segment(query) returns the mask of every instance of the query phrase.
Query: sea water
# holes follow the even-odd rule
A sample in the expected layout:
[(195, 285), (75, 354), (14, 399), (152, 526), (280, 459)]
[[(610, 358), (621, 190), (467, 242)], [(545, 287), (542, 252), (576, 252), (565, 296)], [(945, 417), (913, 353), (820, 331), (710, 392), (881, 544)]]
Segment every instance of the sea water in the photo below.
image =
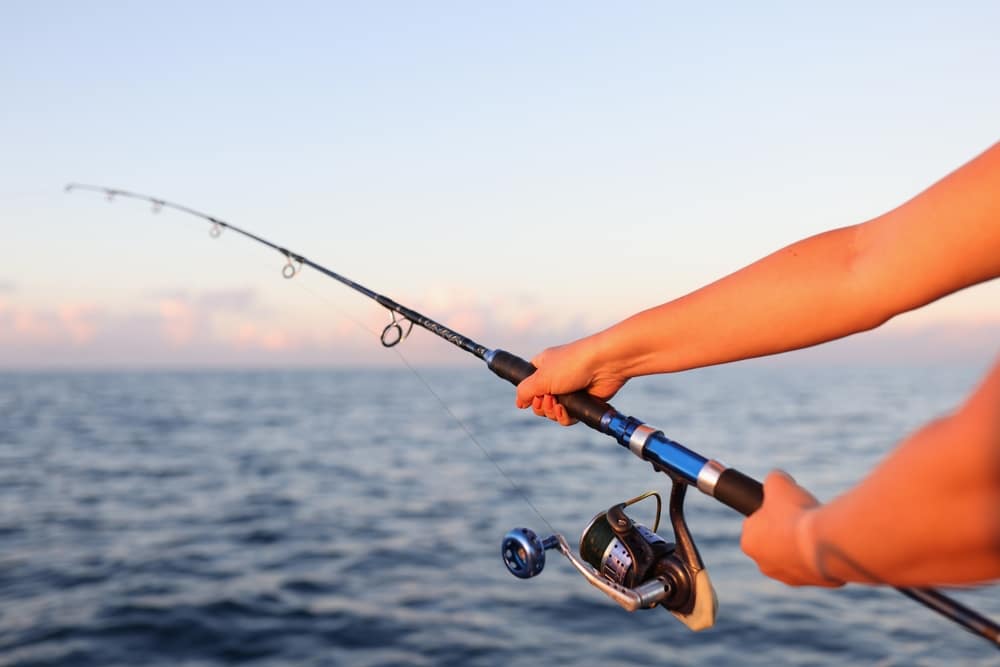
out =
[[(541, 576), (524, 582), (509, 575), (498, 556), (501, 536), (514, 525), (563, 532), (573, 544), (594, 514), (646, 490), (669, 491), (669, 482), (612, 441), (580, 425), (565, 429), (514, 408), (512, 388), (480, 368), (400, 370), (7, 373), (0, 376), (0, 664), (11, 665), (506, 665), (996, 665), (998, 653), (986, 643), (888, 588), (849, 586), (838, 590), (792, 589), (763, 577), (738, 548), (741, 516), (699, 493), (688, 493), (687, 518), (719, 595), (718, 623), (710, 630), (693, 634), (662, 609), (627, 614), (584, 581), (553, 551)], [(621, 411), (643, 418), (690, 448), (761, 478), (774, 466), (788, 470), (821, 498), (831, 498), (858, 480), (909, 431), (954, 407), (986, 368), (794, 367), (753, 363), (631, 381), (613, 402)], [(1000, 588), (986, 587), (956, 593), (956, 597), (1000, 619)], [(632, 507), (634, 518), (651, 523), (653, 503)]]

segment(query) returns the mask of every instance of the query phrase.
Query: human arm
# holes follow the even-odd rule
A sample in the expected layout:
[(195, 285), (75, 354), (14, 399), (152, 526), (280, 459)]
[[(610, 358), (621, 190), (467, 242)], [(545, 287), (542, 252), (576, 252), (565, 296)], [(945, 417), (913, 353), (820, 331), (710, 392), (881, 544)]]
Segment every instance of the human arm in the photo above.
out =
[(630, 377), (682, 370), (798, 349), (877, 327), (895, 315), (913, 309), (968, 286), (1000, 276), (1000, 142), (906, 203), (871, 221), (830, 231), (799, 241), (690, 294), (632, 316), (603, 331), (570, 344), (546, 350), (532, 360), (539, 370), (518, 386), (517, 405), (566, 424), (572, 420), (550, 396), (582, 389), (602, 398), (610, 398)]
[(823, 506), (784, 473), (771, 473), (764, 484), (764, 505), (745, 521), (741, 545), (765, 574), (789, 584), (829, 586), (845, 582), (878, 583), (906, 586), (961, 584), (1000, 579), (1000, 361), (974, 393), (955, 413), (930, 423), (903, 441), (873, 472), (852, 489)]

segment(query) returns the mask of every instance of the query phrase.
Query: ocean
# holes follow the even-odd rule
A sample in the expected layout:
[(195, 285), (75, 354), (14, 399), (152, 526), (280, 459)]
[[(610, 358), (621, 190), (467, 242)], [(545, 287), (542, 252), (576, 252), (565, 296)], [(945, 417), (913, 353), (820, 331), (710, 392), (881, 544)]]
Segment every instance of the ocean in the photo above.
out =
[[(719, 595), (717, 626), (694, 634), (661, 609), (628, 614), (591, 587), (552, 551), (542, 575), (523, 581), (509, 575), (499, 556), (501, 538), (511, 527), (526, 526), (544, 534), (552, 525), (574, 544), (593, 514), (647, 490), (669, 491), (669, 481), (613, 442), (581, 425), (565, 429), (513, 407), (513, 388), (481, 368), (143, 372), (25, 372), (0, 374), (0, 664), (21, 666), (404, 665), (997, 665), (997, 650), (890, 589), (856, 586), (832, 590), (790, 588), (765, 578), (738, 548), (741, 516), (697, 492), (687, 494), (687, 519)], [(690, 448), (761, 478), (774, 466), (786, 469), (821, 498), (829, 499), (856, 481), (906, 433), (956, 405), (986, 367), (807, 367), (754, 362), (631, 381), (613, 401), (618, 410), (643, 418)], [(955, 596), (1000, 619), (1000, 588), (986, 587), (955, 592)], [(630, 510), (644, 524), (652, 519), (651, 503)]]

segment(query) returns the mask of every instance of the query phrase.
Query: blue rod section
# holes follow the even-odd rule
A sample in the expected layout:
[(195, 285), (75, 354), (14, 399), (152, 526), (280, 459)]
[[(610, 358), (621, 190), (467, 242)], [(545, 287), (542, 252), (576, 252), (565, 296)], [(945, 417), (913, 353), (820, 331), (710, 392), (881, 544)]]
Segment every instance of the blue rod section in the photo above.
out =
[[(648, 436), (641, 458), (677, 475), (692, 485), (697, 485), (698, 474), (706, 463), (707, 459), (665, 436), (660, 430)], [(615, 437), (622, 446), (628, 447), (631, 436), (643, 422), (634, 418), (623, 415), (614, 410), (601, 421), (605, 432)]]
[(643, 455), (645, 460), (672, 471), (679, 475), (692, 485), (696, 485), (699, 473), (703, 466), (707, 463), (707, 459), (681, 445), (659, 432), (651, 435), (646, 444)]

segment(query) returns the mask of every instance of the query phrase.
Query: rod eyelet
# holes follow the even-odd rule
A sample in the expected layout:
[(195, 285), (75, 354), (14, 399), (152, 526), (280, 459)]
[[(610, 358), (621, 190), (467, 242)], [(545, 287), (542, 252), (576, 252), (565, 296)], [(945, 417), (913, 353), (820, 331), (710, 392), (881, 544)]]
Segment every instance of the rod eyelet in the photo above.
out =
[(403, 340), (403, 332), (402, 327), (395, 321), (389, 324), (384, 328), (380, 337), (381, 343), (384, 347), (389, 348), (393, 347)]
[[(384, 347), (389, 348), (393, 347), (406, 339), (412, 330), (413, 325), (413, 321), (406, 318), (397, 319), (396, 313), (392, 311), (392, 321), (384, 328), (380, 337), (381, 342)], [(404, 324), (406, 327), (404, 331)]]

